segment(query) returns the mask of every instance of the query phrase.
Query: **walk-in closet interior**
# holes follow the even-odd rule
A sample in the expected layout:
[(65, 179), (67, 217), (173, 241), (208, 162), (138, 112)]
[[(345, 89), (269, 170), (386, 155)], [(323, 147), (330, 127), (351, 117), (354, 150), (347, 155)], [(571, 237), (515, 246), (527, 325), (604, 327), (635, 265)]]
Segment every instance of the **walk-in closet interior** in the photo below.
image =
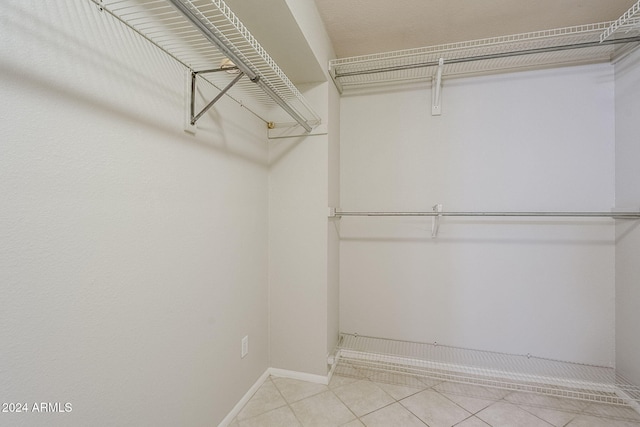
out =
[(486, 37), (388, 49), (386, 45), (360, 55), (339, 44), (337, 37), (355, 37), (331, 24), (340, 3), (327, 0), (9, 0), (0, 5), (0, 291), (0, 426), (227, 426), (270, 375), (328, 384), (332, 376), (363, 370), (425, 378), (615, 405), (640, 410), (640, 2), (615, 0), (602, 20), (504, 34), (498, 29)]

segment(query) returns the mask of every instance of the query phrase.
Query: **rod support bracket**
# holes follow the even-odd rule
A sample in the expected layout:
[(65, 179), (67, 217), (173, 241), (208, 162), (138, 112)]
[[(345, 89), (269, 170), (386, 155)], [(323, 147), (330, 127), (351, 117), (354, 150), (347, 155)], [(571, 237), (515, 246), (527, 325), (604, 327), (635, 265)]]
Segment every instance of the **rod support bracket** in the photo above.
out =
[(433, 238), (437, 238), (438, 236), (439, 229), (440, 223), (440, 218), (442, 217), (441, 213), (443, 210), (443, 205), (441, 204), (437, 204), (433, 206), (433, 211), (438, 214), (432, 216), (432, 224), (431, 237)]
[(433, 79), (432, 84), (432, 116), (437, 116), (441, 115), (441, 103), (442, 81), (442, 76), (444, 64), (444, 58), (440, 58), (438, 63), (438, 67), (436, 75)]

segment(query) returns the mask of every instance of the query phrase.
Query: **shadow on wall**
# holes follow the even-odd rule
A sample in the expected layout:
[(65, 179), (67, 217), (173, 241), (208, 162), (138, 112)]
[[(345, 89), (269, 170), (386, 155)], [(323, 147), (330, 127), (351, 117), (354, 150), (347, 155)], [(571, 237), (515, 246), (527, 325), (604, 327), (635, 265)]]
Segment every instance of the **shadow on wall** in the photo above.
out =
[[(263, 136), (255, 133), (263, 123), (233, 101), (222, 98), (219, 108), (229, 112), (233, 120), (227, 119), (228, 115), (212, 109), (200, 123), (196, 137), (184, 133), (183, 126), (185, 97), (183, 93), (185, 68), (135, 33), (121, 24), (89, 2), (75, 3), (65, 8), (57, 4), (38, 3), (37, 7), (26, 4), (20, 8), (10, 3), (3, 6), (3, 12), (0, 16), (0, 24), (10, 36), (0, 48), (0, 74), (4, 83), (26, 90), (42, 92), (53, 99), (81, 104), (82, 108), (115, 117), (124, 123), (133, 123), (154, 132), (169, 135), (177, 141), (195, 143), (261, 166), (266, 167), (266, 126)], [(56, 22), (71, 21), (79, 23), (72, 28), (56, 26)], [(174, 112), (168, 121), (161, 115), (168, 110)], [(232, 142), (226, 136), (227, 132), (236, 136)], [(216, 89), (206, 88), (207, 94)], [(25, 50), (24, 44), (34, 47)], [(12, 43), (13, 38), (21, 43)], [(41, 52), (56, 52), (49, 55)]]
[(640, 225), (640, 221), (636, 220), (622, 220), (617, 223), (616, 232), (617, 230), (616, 240), (616, 244), (624, 240), (636, 230)]

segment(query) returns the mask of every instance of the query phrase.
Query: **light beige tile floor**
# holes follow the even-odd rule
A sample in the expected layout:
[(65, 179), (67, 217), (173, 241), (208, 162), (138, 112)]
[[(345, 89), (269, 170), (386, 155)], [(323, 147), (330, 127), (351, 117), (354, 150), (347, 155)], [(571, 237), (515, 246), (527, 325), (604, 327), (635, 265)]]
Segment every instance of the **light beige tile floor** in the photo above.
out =
[(359, 371), (341, 375), (335, 374), (328, 386), (285, 378), (269, 377), (232, 422), (230, 427), (287, 427), (292, 426), (315, 427), (333, 426), (356, 427), (425, 427), (503, 427), (640, 427), (640, 414), (629, 408), (498, 389), (389, 374)]

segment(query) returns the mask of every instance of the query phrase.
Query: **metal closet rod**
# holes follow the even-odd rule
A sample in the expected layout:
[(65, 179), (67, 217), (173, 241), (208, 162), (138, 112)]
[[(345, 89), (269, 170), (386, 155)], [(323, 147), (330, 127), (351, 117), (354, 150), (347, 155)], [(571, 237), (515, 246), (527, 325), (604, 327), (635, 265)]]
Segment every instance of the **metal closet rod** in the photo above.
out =
[(376, 212), (354, 211), (342, 211), (336, 210), (333, 216), (337, 217), (350, 216), (368, 216), (389, 217), (393, 216), (402, 217), (466, 217), (579, 217), (602, 218), (640, 219), (640, 212), (539, 212), (444, 212), (427, 211), (423, 212)]

